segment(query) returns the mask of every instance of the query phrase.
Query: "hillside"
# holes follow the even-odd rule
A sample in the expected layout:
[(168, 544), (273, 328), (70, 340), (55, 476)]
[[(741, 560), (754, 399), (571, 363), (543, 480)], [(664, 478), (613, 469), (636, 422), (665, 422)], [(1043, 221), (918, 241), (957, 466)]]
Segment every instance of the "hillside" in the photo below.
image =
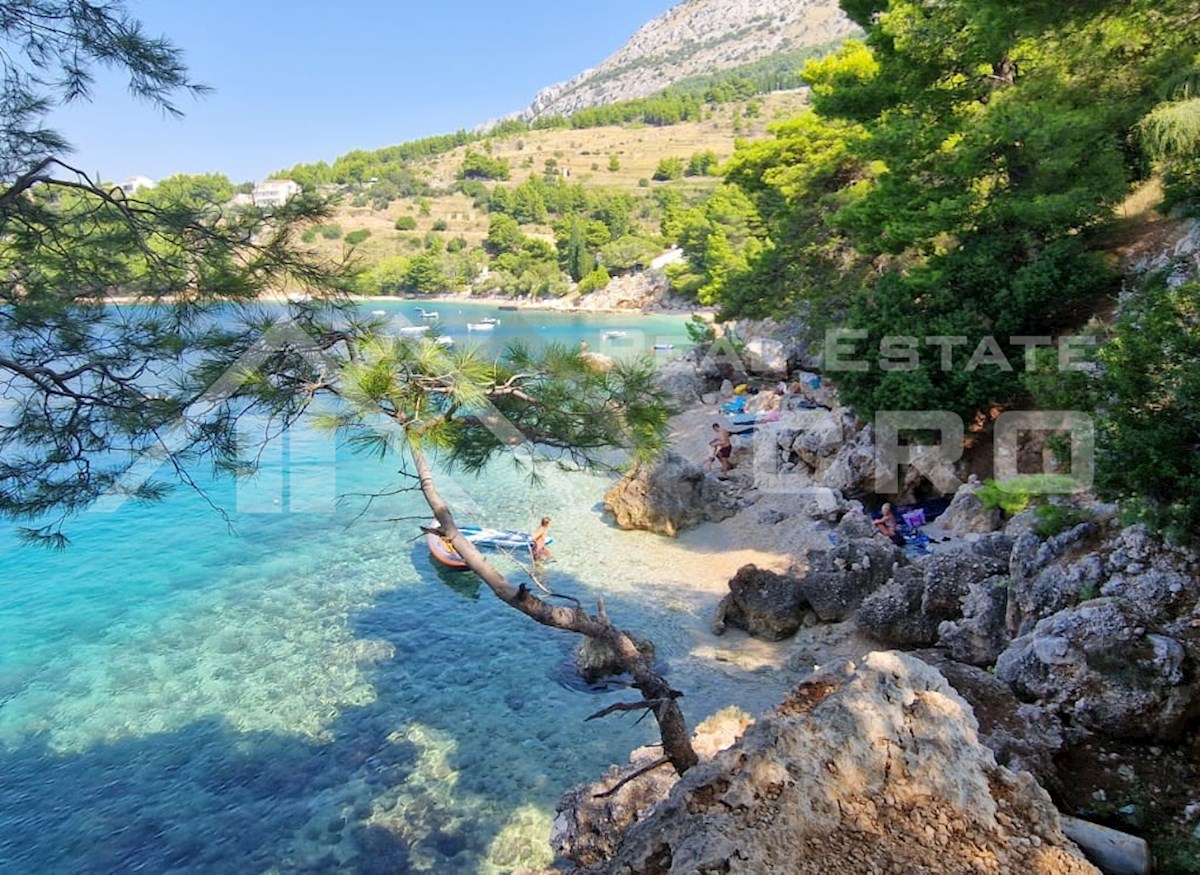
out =
[[(660, 160), (667, 157), (687, 158), (697, 152), (712, 151), (722, 162), (732, 156), (736, 139), (756, 139), (766, 136), (770, 122), (801, 112), (807, 104), (805, 91), (769, 93), (753, 101), (727, 104), (713, 109), (703, 121), (664, 126), (611, 126), (583, 129), (532, 130), (489, 140), (490, 157), (507, 160), (512, 168), (511, 186), (544, 173), (547, 161), (554, 161), (562, 178), (586, 188), (624, 193), (646, 202), (663, 187), (694, 191), (708, 189), (719, 183), (718, 177), (693, 177), (667, 182), (650, 181)], [(480, 151), (479, 144), (470, 144), (431, 158), (409, 162), (408, 169), (431, 188), (430, 195), (394, 199), (382, 210), (375, 209), (351, 188), (332, 221), (343, 233), (328, 238), (318, 235), (311, 243), (326, 255), (340, 255), (346, 234), (363, 229), (372, 233), (355, 251), (367, 266), (390, 256), (411, 255), (425, 247), (428, 237), (439, 237), (446, 241), (461, 236), (471, 249), (480, 245), (488, 232), (489, 210), (476, 206), (472, 198), (454, 189), (456, 173), (468, 149)], [(549, 225), (527, 225), (524, 230), (531, 235), (552, 239)], [(645, 231), (656, 234), (658, 230), (649, 209), (639, 211)], [(397, 231), (394, 224), (400, 216), (412, 216), (417, 226), (411, 230)], [(612, 157), (616, 157), (618, 169), (610, 169)]]
[(836, 42), (857, 30), (840, 9), (836, 0), (687, 0), (640, 28), (620, 50), (598, 65), (565, 82), (543, 89), (519, 117), (528, 121), (551, 115), (568, 115), (580, 109), (648, 96), (682, 80), (752, 63), (772, 55)]

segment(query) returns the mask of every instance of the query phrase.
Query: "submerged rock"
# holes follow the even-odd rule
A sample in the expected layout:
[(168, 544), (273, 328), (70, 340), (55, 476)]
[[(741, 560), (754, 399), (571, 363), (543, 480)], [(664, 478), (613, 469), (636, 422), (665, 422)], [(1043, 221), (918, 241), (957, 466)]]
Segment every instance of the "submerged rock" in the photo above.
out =
[[(583, 680), (590, 684), (624, 673), (623, 663), (619, 659), (608, 644), (595, 638), (585, 637), (575, 646), (574, 659), (576, 668)], [(650, 641), (631, 636), (629, 637), (639, 651), (648, 661), (653, 662), (655, 655), (654, 645)]]

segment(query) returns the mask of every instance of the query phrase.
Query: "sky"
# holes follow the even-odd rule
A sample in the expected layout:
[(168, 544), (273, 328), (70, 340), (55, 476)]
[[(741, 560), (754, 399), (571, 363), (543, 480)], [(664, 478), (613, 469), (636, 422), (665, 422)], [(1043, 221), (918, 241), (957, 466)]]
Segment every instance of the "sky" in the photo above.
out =
[(616, 0), (602, 5), (571, 0), (522, 0), (512, 3), (477, 0), (358, 0), (344, 3), (297, 0), (128, 0), (126, 7), (152, 36), (165, 36), (181, 48), (192, 79), (216, 90), (198, 99), (182, 94), (176, 102), (185, 117), (176, 119), (129, 95), (123, 79), (101, 71), (90, 104), (74, 103), (55, 111), (48, 122), (76, 147), (67, 162), (108, 182), (139, 175), (156, 180), (178, 173), (223, 173), (236, 183), (259, 180), (298, 163), (329, 162), (354, 149), (370, 150), (428, 136), (473, 128), (484, 121), (525, 108), (541, 88), (568, 79), (612, 55), (642, 25), (676, 5), (677, 0)]

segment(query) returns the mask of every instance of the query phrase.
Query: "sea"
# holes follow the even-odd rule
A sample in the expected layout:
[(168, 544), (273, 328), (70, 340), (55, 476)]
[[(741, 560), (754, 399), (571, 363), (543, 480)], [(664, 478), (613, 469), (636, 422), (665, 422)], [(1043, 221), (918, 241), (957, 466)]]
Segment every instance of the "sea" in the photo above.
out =
[[(20, 545), (9, 528), (0, 528), (0, 873), (499, 873), (554, 864), (548, 841), (557, 802), (563, 792), (655, 739), (653, 723), (630, 713), (585, 723), (589, 714), (637, 694), (618, 685), (588, 689), (572, 670), (573, 635), (539, 626), (498, 601), (470, 575), (435, 566), (417, 528), (429, 513), (395, 458), (365, 457), (302, 425), (266, 450), (262, 473), (252, 483), (198, 478), (199, 491), (178, 487), (161, 504), (105, 504), (67, 522), (70, 547), (57, 553)], [(440, 483), (461, 521), (529, 531), (544, 514), (555, 520), (547, 585), (592, 607), (602, 598), (614, 622), (656, 643), (659, 666), (684, 693), (684, 710), (692, 723), (733, 702), (753, 710), (771, 702), (776, 687), (760, 673), (694, 654), (696, 630), (707, 626), (711, 603), (691, 596), (678, 576), (658, 535), (618, 531), (603, 515), (600, 503), (613, 475), (564, 470), (534, 455), (498, 458), (481, 476), (442, 472)], [(556, 342), (612, 355), (675, 356), (689, 345), (682, 317), (497, 310), (495, 304), (442, 301), (423, 305), (439, 313), (435, 333), (498, 352), (509, 341)], [(396, 327), (423, 324), (412, 301), (363, 303)], [(526, 572), (517, 558), (497, 556), (500, 567), (518, 580)], [(487, 316), (501, 320), (490, 329), (467, 329)]]

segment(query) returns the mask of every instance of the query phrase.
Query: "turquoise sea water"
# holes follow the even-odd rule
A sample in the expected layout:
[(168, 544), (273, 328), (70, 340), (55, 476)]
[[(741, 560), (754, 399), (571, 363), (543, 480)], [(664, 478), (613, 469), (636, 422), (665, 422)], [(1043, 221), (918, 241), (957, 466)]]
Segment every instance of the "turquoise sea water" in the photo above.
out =
[[(623, 694), (580, 691), (566, 667), (574, 637), (534, 625), (466, 577), (434, 568), (415, 527), (427, 514), (418, 495), (404, 492), (369, 503), (354, 497), (397, 485), (396, 463), (358, 457), (300, 429), (288, 437), (256, 484), (205, 483), (211, 501), (229, 512), (233, 529), (197, 494), (181, 488), (160, 506), (132, 505), (86, 514), (68, 527), (74, 545), (59, 555), (22, 548), (0, 531), (0, 873), (503, 872), (552, 862), (546, 842), (555, 804), (562, 791), (653, 738), (653, 728), (622, 717), (584, 724), (584, 718)], [(602, 595), (616, 622), (655, 639), (664, 665), (687, 693), (687, 712), (694, 721), (731, 700), (764, 705), (771, 694), (754, 678), (689, 657), (689, 629), (706, 622), (705, 607), (652, 586), (656, 537), (613, 530), (597, 508), (608, 479), (544, 468), (545, 481), (535, 488), (512, 460), (499, 460), (485, 477), (442, 481), (462, 520), (528, 530), (542, 513), (554, 516), (555, 554), (549, 584), (593, 604)], [(656, 343), (687, 344), (681, 319), (496, 312), (494, 307), (441, 302), (442, 331), (466, 341), (465, 321), (493, 314), (503, 320), (484, 343), (552, 339), (615, 354)], [(411, 303), (365, 305), (416, 322)], [(610, 327), (629, 331), (620, 341), (600, 337)]]

